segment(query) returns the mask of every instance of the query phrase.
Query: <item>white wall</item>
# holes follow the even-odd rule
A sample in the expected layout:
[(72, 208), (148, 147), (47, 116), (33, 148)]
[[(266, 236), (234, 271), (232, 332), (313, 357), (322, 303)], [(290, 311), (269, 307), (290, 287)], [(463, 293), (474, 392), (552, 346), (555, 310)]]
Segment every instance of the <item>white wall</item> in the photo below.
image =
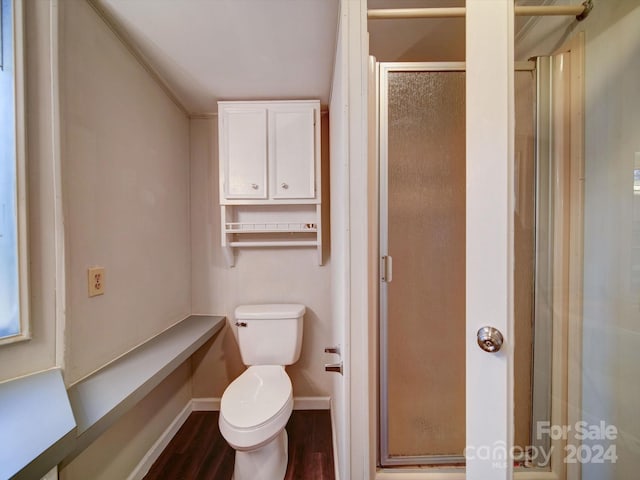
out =
[[(191, 119), (191, 175), (192, 311), (198, 313), (228, 315), (230, 326), (220, 333), (208, 350), (202, 349), (194, 358), (194, 397), (220, 397), (228, 384), (244, 370), (234, 337), (233, 312), (237, 305), (248, 303), (300, 303), (306, 305), (302, 352), (299, 362), (287, 368), (292, 380), (294, 396), (328, 396), (330, 391), (330, 374), (324, 372), (324, 347), (330, 345), (332, 324), (331, 297), (331, 260), (326, 248), (324, 266), (318, 266), (315, 249), (268, 248), (262, 249), (237, 249), (235, 268), (227, 267), (221, 247), (218, 169), (217, 118)], [(328, 205), (328, 144), (326, 115), (322, 115), (323, 195), (325, 212)], [(323, 214), (323, 228), (329, 229), (329, 217)]]
[(368, 3), (364, 0), (342, 0), (341, 4), (339, 29), (330, 108), (331, 117), (332, 241), (334, 251), (341, 252), (334, 257), (332, 298), (334, 315), (333, 334), (334, 341), (341, 344), (345, 375), (334, 379), (333, 392), (334, 412), (338, 437), (339, 472), (342, 479), (358, 479), (373, 478), (375, 470), (375, 402), (374, 353), (371, 349), (375, 335), (372, 330), (374, 312), (370, 311), (370, 275), (376, 275), (375, 271), (370, 271), (370, 231), (371, 209), (375, 202), (370, 197), (370, 167), (368, 163), (368, 39), (366, 13)]
[[(346, 268), (348, 261), (348, 211), (345, 207), (348, 203), (348, 116), (347, 49), (347, 16), (344, 2), (341, 2), (340, 18), (329, 110), (331, 177), (331, 217), (332, 221), (331, 240), (333, 251), (332, 292), (331, 300), (332, 310), (332, 331), (331, 341), (333, 345), (341, 345), (343, 363), (348, 352), (345, 337), (348, 315), (348, 290), (349, 280)], [(349, 478), (348, 472), (349, 458), (347, 417), (349, 407), (345, 377), (336, 375), (332, 378), (331, 391), (333, 416), (336, 430), (334, 434), (337, 442), (337, 456), (340, 478), (345, 479)]]
[[(63, 198), (65, 211), (67, 298), (65, 380), (71, 384), (190, 314), (189, 147), (189, 120), (142, 67), (86, 1), (60, 2), (60, 84)], [(87, 294), (87, 267), (96, 264), (105, 266), (105, 295), (91, 298)]]

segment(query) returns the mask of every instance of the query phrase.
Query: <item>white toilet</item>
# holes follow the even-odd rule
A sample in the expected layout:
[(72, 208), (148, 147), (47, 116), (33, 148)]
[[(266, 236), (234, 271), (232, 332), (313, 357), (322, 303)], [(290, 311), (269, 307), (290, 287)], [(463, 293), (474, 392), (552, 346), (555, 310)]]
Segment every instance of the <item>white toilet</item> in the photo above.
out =
[(292, 384), (283, 366), (295, 363), (300, 356), (305, 306), (297, 304), (239, 305), (234, 312), (238, 330), (238, 341), (243, 363), (250, 367), (229, 385), (222, 396), (219, 423), (220, 431), (228, 443), (236, 450), (233, 480), (281, 480), (285, 476), (288, 459), (286, 425), (293, 409)]

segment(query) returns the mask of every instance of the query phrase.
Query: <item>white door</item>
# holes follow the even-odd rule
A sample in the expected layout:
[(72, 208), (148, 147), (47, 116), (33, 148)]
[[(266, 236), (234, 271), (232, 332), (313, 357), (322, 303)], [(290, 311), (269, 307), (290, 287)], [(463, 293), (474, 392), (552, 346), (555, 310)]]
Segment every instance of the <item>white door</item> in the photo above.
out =
[[(513, 444), (514, 427), (513, 380), (514, 340), (513, 315), (513, 225), (514, 83), (514, 55), (513, 46), (514, 2), (510, 0), (466, 0), (466, 145), (467, 149), (466, 196), (466, 407), (466, 479), (471, 480), (505, 480), (513, 477), (513, 461), (498, 455), (501, 447), (507, 454)], [(479, 348), (477, 332), (485, 326), (500, 331), (505, 341), (499, 351), (491, 353)]]

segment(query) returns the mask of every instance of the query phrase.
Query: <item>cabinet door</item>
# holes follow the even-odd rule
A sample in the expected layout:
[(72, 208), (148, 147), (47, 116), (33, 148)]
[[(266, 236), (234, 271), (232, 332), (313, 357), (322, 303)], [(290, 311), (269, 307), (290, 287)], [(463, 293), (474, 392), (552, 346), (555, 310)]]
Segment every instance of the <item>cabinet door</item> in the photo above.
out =
[(224, 108), (222, 118), (222, 126), (220, 130), (221, 152), (221, 172), (223, 180), (223, 197), (230, 199), (267, 199), (267, 114), (265, 108)]
[(315, 164), (316, 160), (315, 131), (315, 110), (313, 105), (291, 106), (269, 109), (269, 141), (271, 198), (278, 199), (303, 199), (315, 197)]

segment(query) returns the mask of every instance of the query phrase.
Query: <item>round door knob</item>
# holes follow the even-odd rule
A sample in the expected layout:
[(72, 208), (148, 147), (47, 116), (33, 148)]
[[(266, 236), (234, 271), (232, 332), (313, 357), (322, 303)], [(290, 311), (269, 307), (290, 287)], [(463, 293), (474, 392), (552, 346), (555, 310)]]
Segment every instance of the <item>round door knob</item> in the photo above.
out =
[(256, 190), (258, 189), (258, 185), (256, 183), (252, 183), (251, 186), (252, 189)]
[(498, 352), (503, 344), (504, 339), (501, 333), (497, 328), (486, 326), (479, 329), (477, 333), (477, 342), (480, 348), (487, 352), (492, 353)]
[(289, 186), (287, 183), (282, 183), (281, 186), (281, 188), (286, 190), (287, 188), (288, 190)]

